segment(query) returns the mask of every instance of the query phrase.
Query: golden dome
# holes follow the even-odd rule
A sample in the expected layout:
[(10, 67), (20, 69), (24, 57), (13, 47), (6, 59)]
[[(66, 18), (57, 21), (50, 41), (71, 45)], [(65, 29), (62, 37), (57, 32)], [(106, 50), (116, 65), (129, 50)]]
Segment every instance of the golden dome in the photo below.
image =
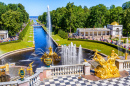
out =
[(120, 24), (115, 21), (110, 24), (112, 25), (118, 25)]

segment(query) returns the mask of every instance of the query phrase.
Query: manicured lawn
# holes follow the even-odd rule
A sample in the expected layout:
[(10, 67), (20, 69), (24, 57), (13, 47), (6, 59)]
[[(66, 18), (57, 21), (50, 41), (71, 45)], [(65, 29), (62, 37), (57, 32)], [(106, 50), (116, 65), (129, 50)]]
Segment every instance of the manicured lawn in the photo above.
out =
[[(115, 50), (116, 53), (118, 53), (117, 49), (114, 48), (106, 45), (105, 44), (90, 42), (86, 41), (70, 41), (66, 39), (64, 39), (57, 35), (52, 35), (53, 39), (59, 44), (61, 45), (64, 44), (62, 45), (66, 44), (67, 45), (71, 43), (72, 42), (75, 44), (76, 44), (76, 45), (78, 48), (80, 44), (83, 48), (89, 48), (87, 49), (96, 50), (94, 49), (102, 50), (99, 52), (106, 54), (106, 55), (110, 55), (112, 50)], [(124, 54), (121, 52), (120, 52), (120, 53)]]
[[(33, 46), (33, 42), (27, 42), (29, 41), (33, 41), (33, 36), (33, 34), (29, 34), (29, 33), (33, 33), (33, 26), (29, 26), (28, 31), (26, 33), (25, 38), (24, 36), (23, 41), (16, 43), (11, 43), (3, 45), (0, 45), (0, 54), (1, 54), (11, 51), (24, 48), (31, 47)], [(32, 36), (32, 37), (30, 37), (28, 36)]]

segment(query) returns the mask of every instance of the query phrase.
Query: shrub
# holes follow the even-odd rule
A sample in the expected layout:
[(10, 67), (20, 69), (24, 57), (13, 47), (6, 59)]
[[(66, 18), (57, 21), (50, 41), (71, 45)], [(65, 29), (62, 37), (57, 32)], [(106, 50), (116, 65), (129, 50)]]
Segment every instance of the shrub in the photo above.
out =
[(124, 40), (124, 43), (126, 43), (126, 37)]
[(12, 43), (16, 43), (22, 41), (20, 40), (16, 40), (14, 41), (6, 42), (0, 43), (0, 45), (2, 45)]
[(58, 34), (59, 36), (64, 39), (68, 38), (68, 33), (64, 32), (66, 31), (60, 30), (59, 29)]
[(30, 24), (30, 20), (29, 23), (27, 25), (19, 35), (19, 40), (23, 40), (24, 35), (25, 36)]
[[(126, 50), (126, 49), (122, 47), (117, 47), (119, 46), (109, 43), (100, 41), (92, 40), (80, 39), (68, 38), (68, 40), (75, 41), (86, 41), (99, 43), (107, 45), (112, 47), (116, 49), (120, 48), (118, 49), (120, 50), (121, 48), (123, 53), (124, 52), (125, 54)], [(130, 49), (129, 52), (130, 54)], [(126, 40), (126, 39), (125, 38), (125, 40)]]

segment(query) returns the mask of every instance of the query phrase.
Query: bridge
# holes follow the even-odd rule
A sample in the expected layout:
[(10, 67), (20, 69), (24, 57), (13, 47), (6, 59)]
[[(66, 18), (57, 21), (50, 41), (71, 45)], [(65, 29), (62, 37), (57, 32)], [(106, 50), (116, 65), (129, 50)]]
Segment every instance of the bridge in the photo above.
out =
[(39, 25), (33, 24), (33, 26), (41, 26), (43, 25)]

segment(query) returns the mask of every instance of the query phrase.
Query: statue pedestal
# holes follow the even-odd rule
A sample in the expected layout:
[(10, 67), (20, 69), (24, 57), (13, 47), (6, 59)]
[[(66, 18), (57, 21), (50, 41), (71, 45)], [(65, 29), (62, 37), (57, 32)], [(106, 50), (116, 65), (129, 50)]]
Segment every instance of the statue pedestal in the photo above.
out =
[(87, 62), (83, 62), (84, 66), (84, 75), (90, 75), (90, 69), (91, 65)]
[(49, 78), (53, 78), (52, 77), (51, 73), (52, 74), (51, 70), (44, 70), (43, 73), (43, 77), (47, 79)]

